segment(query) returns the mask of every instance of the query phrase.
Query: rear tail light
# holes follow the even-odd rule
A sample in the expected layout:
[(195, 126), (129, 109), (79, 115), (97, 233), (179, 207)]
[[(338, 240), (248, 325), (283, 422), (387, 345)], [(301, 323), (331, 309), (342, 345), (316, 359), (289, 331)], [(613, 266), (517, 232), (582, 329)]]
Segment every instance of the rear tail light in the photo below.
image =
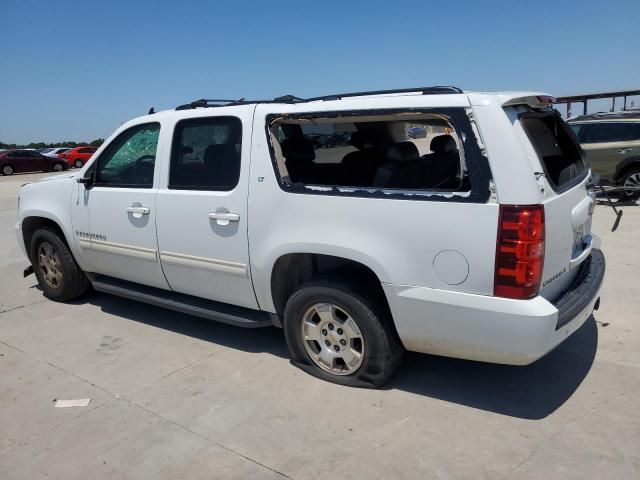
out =
[(509, 205), (500, 205), (495, 267), (494, 290), (495, 296), (517, 299), (528, 299), (536, 296), (539, 291), (544, 263), (545, 238), (544, 209), (543, 205), (529, 205), (525, 206)]

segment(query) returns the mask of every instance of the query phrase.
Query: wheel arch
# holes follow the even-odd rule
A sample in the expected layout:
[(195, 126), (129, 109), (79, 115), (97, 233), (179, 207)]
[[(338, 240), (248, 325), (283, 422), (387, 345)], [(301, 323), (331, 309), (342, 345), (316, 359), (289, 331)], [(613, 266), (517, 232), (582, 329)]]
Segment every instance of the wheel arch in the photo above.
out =
[(22, 236), (26, 252), (30, 252), (31, 246), (31, 242), (33, 235), (37, 229), (44, 227), (54, 230), (73, 254), (73, 249), (69, 242), (65, 233), (56, 220), (43, 216), (31, 215), (33, 216), (27, 216), (23, 218), (21, 227), (22, 231)]
[(640, 155), (634, 155), (623, 160), (617, 165), (616, 170), (614, 176), (614, 181), (616, 182), (620, 181), (623, 175), (631, 169), (636, 168), (640, 168)]
[(380, 301), (387, 314), (392, 319), (391, 311), (382, 285), (380, 276), (369, 266), (355, 259), (340, 256), (309, 252), (291, 252), (280, 255), (274, 263), (270, 277), (270, 294), (276, 314), (282, 315), (288, 299), (299, 287), (313, 278), (320, 276), (325, 276), (337, 278), (371, 294), (374, 300)]

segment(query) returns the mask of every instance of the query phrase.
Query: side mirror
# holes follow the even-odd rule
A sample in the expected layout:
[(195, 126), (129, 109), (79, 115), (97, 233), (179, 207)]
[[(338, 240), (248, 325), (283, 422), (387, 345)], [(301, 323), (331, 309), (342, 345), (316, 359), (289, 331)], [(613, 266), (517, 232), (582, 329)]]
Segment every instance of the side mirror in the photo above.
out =
[(85, 172), (84, 176), (77, 179), (77, 183), (84, 184), (86, 189), (89, 190), (94, 187), (94, 182), (93, 167)]

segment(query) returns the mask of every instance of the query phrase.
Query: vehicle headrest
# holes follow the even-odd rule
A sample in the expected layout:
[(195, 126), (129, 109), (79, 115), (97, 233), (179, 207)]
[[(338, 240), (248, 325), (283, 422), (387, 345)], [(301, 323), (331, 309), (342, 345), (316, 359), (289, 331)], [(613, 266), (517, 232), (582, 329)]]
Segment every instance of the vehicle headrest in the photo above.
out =
[(282, 153), (287, 161), (312, 162), (316, 157), (313, 143), (302, 136), (294, 136), (282, 141), (281, 145)]
[(448, 153), (457, 150), (457, 145), (454, 138), (451, 135), (445, 134), (433, 138), (430, 144), (430, 148), (432, 152), (437, 153)]
[(406, 163), (416, 161), (419, 159), (419, 150), (413, 142), (402, 142), (393, 144), (387, 147), (385, 154), (385, 161), (391, 163)]
[(203, 161), (205, 165), (219, 163), (226, 161), (231, 161), (236, 160), (237, 156), (237, 150), (233, 144), (214, 144), (207, 147), (204, 152)]

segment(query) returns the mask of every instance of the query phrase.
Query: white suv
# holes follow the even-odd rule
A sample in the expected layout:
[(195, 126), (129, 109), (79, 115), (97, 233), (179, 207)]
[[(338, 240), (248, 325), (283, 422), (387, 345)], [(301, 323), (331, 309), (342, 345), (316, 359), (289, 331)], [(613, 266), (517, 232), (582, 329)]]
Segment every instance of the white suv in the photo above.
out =
[(149, 114), (120, 126), (79, 173), (60, 175), (21, 187), (17, 238), (29, 261), (47, 298), (67, 302), (83, 294), (91, 283), (95, 289), (227, 323), (245, 327), (282, 326), (293, 363), (315, 376), (338, 383), (357, 386), (382, 385), (399, 365), (404, 350), (522, 366), (540, 358), (578, 329), (598, 306), (605, 265), (597, 237), (590, 232), (594, 201), (587, 191), (588, 172), (574, 134), (551, 107), (552, 98), (538, 93), (468, 93), (451, 86), (344, 94), (308, 99), (286, 96), (270, 101), (200, 100), (169, 111)]

